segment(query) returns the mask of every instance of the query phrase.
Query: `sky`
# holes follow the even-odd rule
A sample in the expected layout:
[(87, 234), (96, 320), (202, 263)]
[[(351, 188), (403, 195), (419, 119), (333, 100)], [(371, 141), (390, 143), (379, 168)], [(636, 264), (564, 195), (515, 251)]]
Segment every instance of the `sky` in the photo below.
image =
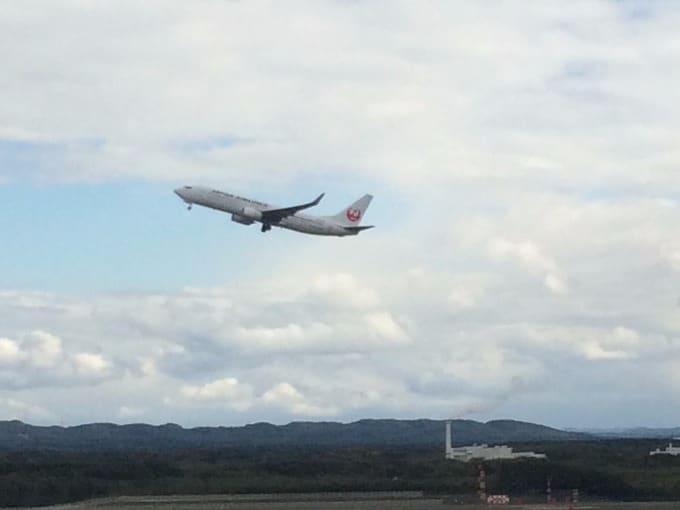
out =
[[(669, 1), (331, 1), (31, 1), (0, 3), (0, 390), (0, 417), (40, 424), (171, 422), (189, 426), (325, 420), (348, 422), (363, 418), (518, 419), (560, 427), (680, 426), (680, 84), (680, 3)], [(314, 212), (332, 215), (367, 192), (375, 196), (364, 221), (377, 227), (352, 238), (323, 238), (277, 229), (267, 233), (231, 222), (228, 215), (197, 207), (189, 213), (171, 190), (185, 184), (207, 185), (286, 207), (327, 194)]]

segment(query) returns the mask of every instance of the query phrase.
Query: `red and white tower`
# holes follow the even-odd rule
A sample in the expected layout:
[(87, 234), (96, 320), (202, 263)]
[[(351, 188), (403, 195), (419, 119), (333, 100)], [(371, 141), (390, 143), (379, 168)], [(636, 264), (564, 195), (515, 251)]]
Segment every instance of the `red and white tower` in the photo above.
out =
[(479, 492), (480, 504), (486, 504), (487, 500), (486, 482), (486, 478), (484, 469), (483, 464), (479, 464), (478, 469), (479, 467)]

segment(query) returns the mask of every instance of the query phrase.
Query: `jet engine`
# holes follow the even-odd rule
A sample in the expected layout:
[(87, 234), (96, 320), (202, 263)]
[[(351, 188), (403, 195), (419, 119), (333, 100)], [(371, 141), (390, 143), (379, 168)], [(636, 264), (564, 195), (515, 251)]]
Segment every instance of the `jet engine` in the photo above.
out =
[(237, 214), (232, 214), (231, 219), (235, 222), (245, 225), (250, 225), (255, 221), (251, 219)]
[(261, 211), (251, 207), (244, 207), (241, 212), (242, 213), (238, 216), (241, 216), (250, 220), (260, 220), (262, 219), (262, 215)]

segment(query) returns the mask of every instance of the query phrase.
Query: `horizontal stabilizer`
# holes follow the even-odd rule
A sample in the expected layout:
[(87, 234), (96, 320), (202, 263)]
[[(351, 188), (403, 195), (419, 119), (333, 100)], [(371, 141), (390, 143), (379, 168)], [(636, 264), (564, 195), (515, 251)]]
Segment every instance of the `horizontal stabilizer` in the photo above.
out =
[(374, 228), (373, 224), (372, 226), (354, 226), (344, 227), (345, 230), (349, 232), (358, 234), (360, 232), (369, 229)]

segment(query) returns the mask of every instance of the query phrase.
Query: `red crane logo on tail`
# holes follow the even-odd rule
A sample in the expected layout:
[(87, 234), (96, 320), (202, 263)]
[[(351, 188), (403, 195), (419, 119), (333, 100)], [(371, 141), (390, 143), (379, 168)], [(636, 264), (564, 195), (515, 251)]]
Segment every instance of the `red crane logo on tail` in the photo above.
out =
[(360, 209), (353, 208), (349, 208), (346, 212), (347, 219), (352, 222), (356, 222), (360, 219), (362, 214)]

